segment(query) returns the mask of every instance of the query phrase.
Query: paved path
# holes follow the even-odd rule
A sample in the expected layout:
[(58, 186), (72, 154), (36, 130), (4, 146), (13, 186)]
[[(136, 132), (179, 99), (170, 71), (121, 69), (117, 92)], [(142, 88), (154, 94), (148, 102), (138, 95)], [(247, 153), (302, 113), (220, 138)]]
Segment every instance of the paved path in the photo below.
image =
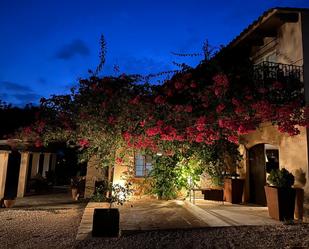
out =
[(72, 199), (71, 193), (72, 192), (68, 191), (67, 192), (57, 193), (52, 193), (48, 194), (40, 195), (27, 196), (22, 198), (17, 198), (13, 208), (16, 209), (38, 209), (36, 210), (43, 209), (43, 210), (50, 209), (64, 209), (79, 208), (83, 208), (85, 207), (87, 203), (86, 202), (82, 200), (80, 201), (76, 201)]
[(206, 223), (209, 227), (234, 226), (242, 226), (255, 225), (257, 226), (262, 225), (271, 225), (280, 224), (280, 222), (274, 220), (269, 217), (267, 207), (244, 205), (238, 205), (227, 203), (217, 202), (202, 200), (196, 200), (194, 205), (189, 202), (185, 201), (185, 207), (193, 214), (194, 214)]
[[(262, 207), (239, 205), (232, 205), (227, 203), (223, 204), (220, 202), (213, 202), (201, 200), (196, 200), (196, 206), (188, 201), (160, 201), (152, 199), (142, 199), (129, 202), (124, 205), (119, 207), (120, 213), (120, 230), (125, 234), (134, 231), (164, 230), (197, 228), (214, 227), (261, 225), (271, 225), (282, 224), (274, 220), (269, 217), (267, 207)], [(102, 203), (94, 203), (88, 203), (83, 216), (76, 239), (80, 241), (91, 237), (92, 223), (94, 208), (106, 208), (108, 204)]]
[[(207, 226), (207, 224), (193, 214), (186, 210), (183, 206), (185, 202), (179, 201), (159, 201), (154, 199), (148, 200), (142, 199), (128, 202), (124, 205), (119, 207), (120, 215), (120, 228), (122, 233), (129, 233), (133, 231), (160, 230), (194, 228)], [(85, 209), (77, 235), (76, 240), (82, 240), (91, 237), (92, 223), (94, 208), (100, 208), (107, 207), (105, 203), (98, 203), (90, 202)]]

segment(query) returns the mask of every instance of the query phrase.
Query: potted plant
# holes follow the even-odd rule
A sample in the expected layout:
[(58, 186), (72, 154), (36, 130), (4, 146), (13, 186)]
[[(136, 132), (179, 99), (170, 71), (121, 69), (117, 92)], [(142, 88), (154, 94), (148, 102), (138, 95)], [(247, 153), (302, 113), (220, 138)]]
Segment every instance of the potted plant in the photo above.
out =
[(119, 227), (120, 219), (120, 214), (118, 208), (112, 208), (114, 202), (118, 205), (123, 205), (127, 198), (131, 194), (131, 190), (129, 188), (129, 183), (124, 186), (118, 184), (114, 184), (110, 183), (97, 187), (95, 192), (92, 198), (92, 201), (99, 202), (107, 202), (110, 206), (107, 208), (94, 208), (93, 220), (92, 235), (94, 237), (118, 237), (120, 231)]
[(14, 198), (4, 198), (3, 201), (3, 206), (6, 208), (10, 208), (14, 206), (16, 199)]
[(242, 198), (244, 189), (244, 184), (245, 180), (243, 179), (239, 179), (239, 174), (235, 173), (234, 173), (229, 176), (230, 177), (225, 178), (224, 183), (224, 195), (225, 201), (229, 202), (233, 204), (238, 204), (242, 202)]
[(268, 209), (270, 217), (274, 218), (274, 219), (282, 221), (289, 220), (294, 220), (295, 194), (295, 189), (291, 188), (294, 183), (294, 177), (289, 171), (284, 168), (280, 169), (282, 170), (276, 169), (271, 171), (267, 179), (270, 185), (265, 185), (265, 191)]

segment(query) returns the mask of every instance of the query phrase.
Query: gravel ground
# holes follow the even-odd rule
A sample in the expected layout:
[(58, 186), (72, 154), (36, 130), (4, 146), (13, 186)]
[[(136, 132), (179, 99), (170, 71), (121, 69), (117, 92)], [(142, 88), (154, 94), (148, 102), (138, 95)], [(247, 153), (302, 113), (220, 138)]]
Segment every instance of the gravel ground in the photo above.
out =
[(60, 209), (42, 210), (26, 209), (22, 210), (18, 209), (0, 209), (0, 249), (9, 249), (18, 248), (25, 249), (29, 248), (33, 249), (37, 248), (42, 249), (46, 249), (53, 248), (62, 249), (72, 248), (83, 211), (83, 208), (77, 208), (73, 209)]
[(216, 248), (220, 249), (227, 248), (272, 248), (276, 249), (287, 248), (292, 248), (296, 249), (303, 248), (309, 249), (309, 224), (301, 225), (289, 225), (237, 227), (213, 228), (184, 230), (164, 231), (154, 231), (123, 235), (121, 238), (107, 239), (94, 239), (80, 242), (75, 245), (77, 249), (86, 248), (130, 249), (137, 248), (147, 249), (149, 248), (180, 249), (201, 248), (199, 249), (212, 248)]
[(33, 210), (7, 209), (0, 209), (0, 248), (3, 249), (19, 248), (24, 249), (29, 248), (33, 249), (38, 248), (43, 249), (56, 248), (58, 249), (75, 247), (76, 249), (87, 248), (129, 249), (138, 248), (162, 248), (166, 249), (171, 248), (181, 249), (200, 248), (273, 248), (309, 248), (309, 224), (295, 225), (291, 225), (235, 227), (195, 229), (160, 231), (148, 231), (132, 233), (128, 234), (124, 233), (120, 238), (104, 239), (97, 238), (74, 243), (77, 231), (84, 208), (76, 208), (74, 209)]

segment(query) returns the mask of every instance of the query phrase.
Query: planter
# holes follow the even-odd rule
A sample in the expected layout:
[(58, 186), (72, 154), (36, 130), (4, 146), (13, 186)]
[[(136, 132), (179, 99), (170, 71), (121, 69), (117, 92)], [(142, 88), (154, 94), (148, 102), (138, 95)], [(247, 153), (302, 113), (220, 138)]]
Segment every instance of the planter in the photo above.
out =
[(301, 188), (294, 188), (296, 192), (295, 205), (295, 218), (298, 220), (302, 220), (303, 218), (303, 211), (304, 195), (304, 190)]
[(13, 207), (15, 203), (15, 199), (12, 199), (8, 200), (4, 199), (3, 203), (4, 203), (5, 208), (9, 208)]
[(294, 219), (295, 197), (295, 189), (291, 188), (279, 188), (271, 186), (265, 186), (265, 191), (269, 215), (272, 218), (281, 221), (288, 220), (292, 220)]
[(225, 179), (224, 182), (224, 197), (225, 201), (229, 202), (233, 204), (238, 204), (242, 202), (242, 199), (244, 187), (244, 179)]
[(224, 200), (223, 197), (223, 189), (203, 189), (202, 192), (203, 195), (204, 193), (204, 200), (222, 201)]
[(92, 236), (95, 237), (118, 237), (119, 235), (119, 223), (120, 217), (119, 210), (116, 208), (97, 208), (95, 209), (94, 210), (93, 219)]

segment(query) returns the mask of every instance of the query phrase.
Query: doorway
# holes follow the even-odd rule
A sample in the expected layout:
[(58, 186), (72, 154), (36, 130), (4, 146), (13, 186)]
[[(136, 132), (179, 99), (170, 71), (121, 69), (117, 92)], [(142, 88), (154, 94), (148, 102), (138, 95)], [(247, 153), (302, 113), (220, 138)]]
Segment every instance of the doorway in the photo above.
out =
[(249, 200), (250, 202), (259, 205), (266, 206), (266, 198), (264, 188), (266, 184), (266, 180), (267, 174), (273, 169), (279, 168), (279, 151), (278, 147), (268, 144), (258, 144), (249, 149), (249, 195), (250, 193)]

